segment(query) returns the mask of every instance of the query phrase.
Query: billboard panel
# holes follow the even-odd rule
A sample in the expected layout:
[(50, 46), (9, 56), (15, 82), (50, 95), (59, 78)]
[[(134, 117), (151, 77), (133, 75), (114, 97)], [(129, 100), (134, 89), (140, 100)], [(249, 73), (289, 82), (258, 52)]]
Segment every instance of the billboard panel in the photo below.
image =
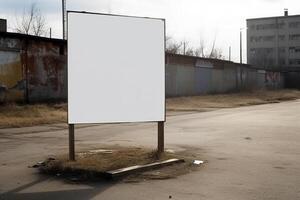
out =
[(106, 123), (129, 122), (165, 121), (165, 51), (165, 29), (164, 20), (147, 18), (86, 13), (72, 12), (68, 12), (68, 120), (69, 124), (83, 123)]

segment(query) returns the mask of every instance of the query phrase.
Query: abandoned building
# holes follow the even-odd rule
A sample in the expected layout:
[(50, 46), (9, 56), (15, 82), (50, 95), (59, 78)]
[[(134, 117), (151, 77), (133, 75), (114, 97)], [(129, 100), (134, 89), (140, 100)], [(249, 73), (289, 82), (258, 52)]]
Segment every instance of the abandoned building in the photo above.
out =
[(300, 68), (300, 15), (289, 15), (286, 9), (283, 16), (274, 17), (270, 17), (250, 19), (247, 20), (247, 56), (248, 64), (259, 66), (263, 68), (270, 69), (295, 69)]
[(58, 39), (53, 39), (28, 35), (6, 32), (3, 28), (0, 34), (0, 102), (7, 101), (19, 101), (30, 102), (50, 100), (65, 100), (67, 96), (66, 57), (67, 50), (66, 47), (66, 41)]

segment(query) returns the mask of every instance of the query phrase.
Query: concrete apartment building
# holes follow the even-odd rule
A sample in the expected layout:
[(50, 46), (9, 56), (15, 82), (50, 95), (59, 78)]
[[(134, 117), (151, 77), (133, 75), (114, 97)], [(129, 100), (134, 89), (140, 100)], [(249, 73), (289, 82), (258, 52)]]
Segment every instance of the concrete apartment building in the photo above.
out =
[(292, 70), (299, 69), (300, 71), (300, 15), (288, 15), (288, 11), (286, 9), (283, 16), (249, 19), (247, 19), (247, 56), (248, 64), (267, 69), (278, 69), (283, 70), (294, 69)]

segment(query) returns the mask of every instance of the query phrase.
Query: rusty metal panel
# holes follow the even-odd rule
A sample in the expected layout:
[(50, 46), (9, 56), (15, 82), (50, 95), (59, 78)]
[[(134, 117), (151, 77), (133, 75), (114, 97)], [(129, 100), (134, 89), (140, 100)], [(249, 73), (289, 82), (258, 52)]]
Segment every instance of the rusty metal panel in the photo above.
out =
[(17, 101), (23, 101), (24, 99), (24, 83), (21, 60), (20, 55), (20, 53), (16, 51), (6, 51), (0, 50), (0, 102)]
[(53, 43), (49, 42), (36, 41), (28, 44), (28, 45), (25, 49), (23, 61), (26, 67), (26, 76), (28, 80), (28, 100), (31, 102), (37, 101), (58, 100), (65, 100), (67, 95), (67, 91), (66, 68), (66, 49), (64, 44)]
[(43, 38), (20, 35), (2, 34), (0, 38), (0, 101), (18, 101), (23, 100), (27, 102), (55, 100), (65, 100), (67, 96), (66, 49), (66, 43), (61, 40), (51, 40)]

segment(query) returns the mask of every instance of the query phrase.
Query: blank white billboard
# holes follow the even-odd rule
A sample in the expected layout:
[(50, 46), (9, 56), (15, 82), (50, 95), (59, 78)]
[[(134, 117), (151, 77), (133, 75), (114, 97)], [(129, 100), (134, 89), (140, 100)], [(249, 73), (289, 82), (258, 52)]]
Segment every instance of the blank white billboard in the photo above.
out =
[(160, 19), (133, 17), (88, 13), (72, 12), (68, 12), (68, 124), (89, 123), (143, 122), (154, 121), (165, 121), (165, 27), (164, 20)]

